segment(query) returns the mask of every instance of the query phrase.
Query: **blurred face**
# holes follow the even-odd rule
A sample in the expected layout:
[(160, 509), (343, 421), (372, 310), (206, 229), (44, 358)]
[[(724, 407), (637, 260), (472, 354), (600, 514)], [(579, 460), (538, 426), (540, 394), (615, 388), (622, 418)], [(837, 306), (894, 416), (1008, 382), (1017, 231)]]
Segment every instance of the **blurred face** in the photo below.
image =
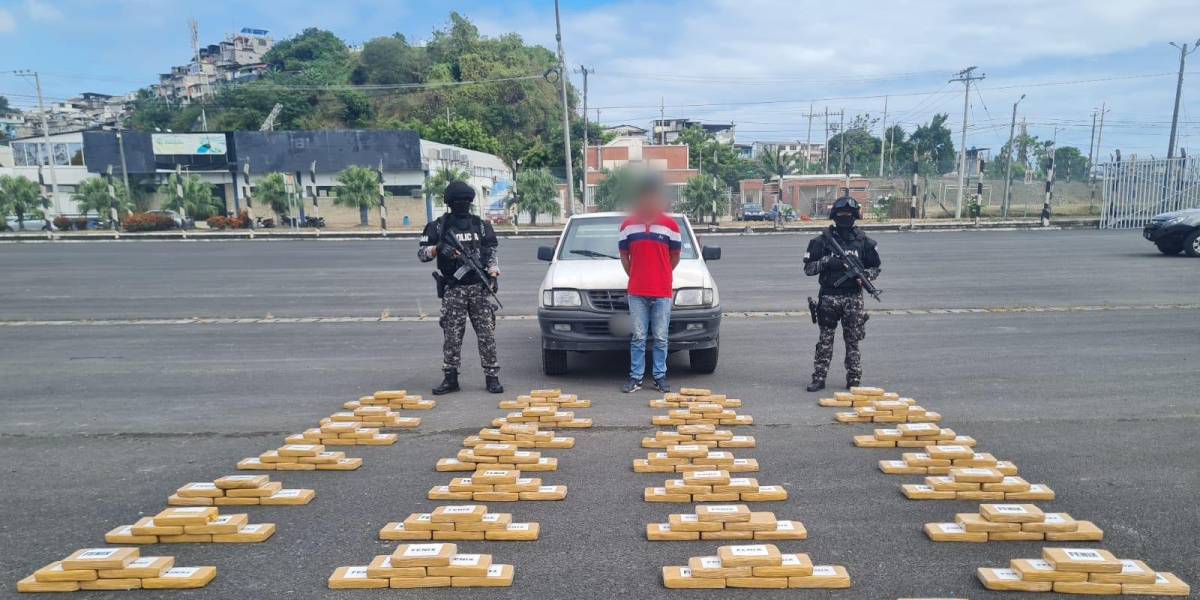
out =
[(649, 219), (654, 218), (666, 210), (666, 205), (665, 198), (659, 188), (655, 187), (642, 190), (635, 200), (633, 207), (634, 214), (643, 219)]

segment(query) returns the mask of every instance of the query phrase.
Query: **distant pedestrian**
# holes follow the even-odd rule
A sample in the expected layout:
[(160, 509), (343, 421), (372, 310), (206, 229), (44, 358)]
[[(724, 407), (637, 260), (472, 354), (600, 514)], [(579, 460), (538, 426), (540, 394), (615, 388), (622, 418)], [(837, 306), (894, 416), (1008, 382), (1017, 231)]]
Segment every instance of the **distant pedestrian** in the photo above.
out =
[(629, 311), (632, 323), (632, 336), (630, 345), (631, 371), (629, 380), (622, 388), (624, 393), (631, 393), (641, 389), (645, 373), (646, 344), (648, 335), (653, 338), (651, 370), (655, 389), (662, 392), (672, 391), (667, 380), (668, 333), (671, 314), (673, 287), (673, 270), (679, 264), (682, 244), (679, 224), (665, 212), (668, 205), (661, 183), (655, 178), (648, 176), (640, 182), (631, 213), (620, 226), (619, 249), (622, 265), (629, 278), (627, 292)]

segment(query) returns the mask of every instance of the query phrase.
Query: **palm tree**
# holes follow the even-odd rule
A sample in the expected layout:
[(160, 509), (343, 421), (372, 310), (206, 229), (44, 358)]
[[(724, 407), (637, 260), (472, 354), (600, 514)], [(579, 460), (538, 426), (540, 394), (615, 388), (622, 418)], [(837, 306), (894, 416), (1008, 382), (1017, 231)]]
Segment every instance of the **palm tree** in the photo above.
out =
[(702, 221), (704, 216), (713, 216), (715, 223), (715, 218), (727, 209), (727, 201), (724, 195), (720, 192), (717, 179), (709, 174), (705, 173), (689, 179), (681, 193), (685, 201), (678, 209)]
[(334, 200), (334, 204), (358, 208), (360, 212), (360, 226), (368, 226), (369, 209), (380, 204), (379, 187), (379, 179), (376, 172), (368, 168), (356, 166), (350, 166), (339, 173), (336, 179), (341, 185)]
[(597, 186), (593, 198), (599, 210), (604, 212), (624, 209), (633, 199), (634, 188), (636, 184), (636, 176), (630, 168), (623, 167), (610, 170), (604, 169), (605, 177)]
[(799, 154), (783, 154), (781, 146), (777, 145), (774, 150), (766, 152), (759, 157), (759, 168), (767, 181), (777, 177), (781, 179), (784, 176), (799, 173), (804, 169), (803, 162)]
[(256, 199), (268, 207), (279, 217), (288, 214), (290, 209), (285, 179), (282, 173), (275, 172), (269, 174), (259, 181), (254, 192)]
[(165, 198), (162, 205), (164, 209), (178, 212), (184, 216), (189, 216), (197, 220), (206, 218), (216, 212), (222, 211), (223, 207), (219, 201), (214, 198), (212, 185), (202, 181), (199, 176), (193, 174), (183, 178), (173, 173), (168, 178), (158, 189), (158, 193)]
[(538, 214), (549, 214), (555, 216), (559, 214), (558, 190), (555, 180), (547, 168), (523, 170), (517, 177), (514, 195), (509, 199), (508, 206), (516, 208), (518, 213), (523, 212), (530, 213), (530, 225), (536, 225)]
[(461, 181), (465, 182), (469, 181), (470, 176), (469, 172), (464, 169), (458, 169), (450, 167), (441, 169), (431, 177), (427, 179), (425, 186), (432, 196), (438, 205), (444, 205), (445, 201), (444, 196), (444, 192), (447, 185), (455, 181)]
[(41, 200), (41, 188), (37, 183), (23, 176), (6, 176), (0, 176), (0, 203), (4, 208), (1, 212), (12, 212), (17, 217), (19, 230), (24, 230), (24, 221), (27, 215), (31, 217), (41, 218), (44, 214), (40, 208)]
[(113, 184), (116, 197), (115, 203), (108, 190), (108, 182), (99, 178), (91, 178), (79, 185), (70, 198), (76, 203), (78, 211), (84, 215), (94, 211), (100, 219), (107, 219), (111, 228), (116, 230), (118, 223), (112, 219), (112, 209), (116, 207), (118, 219), (124, 214), (131, 212), (132, 204), (121, 181), (114, 180)]

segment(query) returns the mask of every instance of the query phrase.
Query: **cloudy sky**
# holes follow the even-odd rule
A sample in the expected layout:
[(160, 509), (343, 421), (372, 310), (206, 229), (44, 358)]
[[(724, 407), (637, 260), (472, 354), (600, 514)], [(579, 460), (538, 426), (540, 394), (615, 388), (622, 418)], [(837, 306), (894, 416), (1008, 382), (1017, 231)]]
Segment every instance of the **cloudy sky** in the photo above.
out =
[[(1165, 156), (1179, 54), (1168, 42), (1194, 42), (1200, 35), (1200, 13), (1194, 0), (1072, 0), (1046, 1), (852, 0), (817, 2), (802, 0), (690, 0), (653, 2), (630, 0), (563, 0), (563, 23), (568, 63), (592, 67), (590, 104), (602, 122), (646, 125), (663, 110), (666, 115), (736, 123), (739, 141), (807, 138), (809, 108), (821, 115), (812, 121), (813, 141), (823, 138), (824, 109), (882, 117), (886, 95), (889, 121), (911, 128), (935, 112), (948, 112), (956, 138), (961, 130), (963, 85), (946, 81), (964, 67), (975, 65), (987, 76), (970, 95), (968, 144), (996, 148), (1007, 138), (1011, 104), (1024, 93), (1019, 113), (1033, 134), (1088, 149), (1093, 109), (1108, 103), (1102, 154), (1119, 147), (1125, 154)], [(171, 65), (185, 63), (190, 53), (187, 17), (198, 18), (204, 43), (246, 26), (269, 29), (278, 40), (311, 25), (329, 29), (353, 43), (399, 31), (413, 40), (425, 39), (453, 8), (469, 16), (486, 35), (516, 31), (528, 41), (554, 48), (554, 3), (540, 0), (417, 2), (402, 0), (342, 0), (335, 2), (212, 0), (0, 0), (0, 92), (19, 107), (33, 104), (31, 85), (5, 72), (27, 68), (42, 72), (47, 97), (58, 99), (84, 91), (119, 93), (151, 83)], [(1200, 154), (1200, 54), (1195, 54), (1185, 77), (1180, 144)]]

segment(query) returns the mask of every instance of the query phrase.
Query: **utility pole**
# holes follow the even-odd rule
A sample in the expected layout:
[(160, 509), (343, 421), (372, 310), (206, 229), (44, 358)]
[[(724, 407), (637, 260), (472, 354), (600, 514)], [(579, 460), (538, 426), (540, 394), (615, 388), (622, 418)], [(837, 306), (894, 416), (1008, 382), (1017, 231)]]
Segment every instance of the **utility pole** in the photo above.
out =
[(886, 123), (888, 111), (888, 96), (885, 95), (884, 110), (882, 124), (881, 144), (879, 168), (879, 177), (882, 178), (884, 173), (884, 159), (886, 151), (886, 145), (887, 141), (886, 137), (887, 129)]
[(810, 105), (807, 116), (808, 125), (804, 153), (804, 160), (805, 174), (807, 174), (809, 165), (809, 156), (811, 152), (812, 120), (813, 118), (812, 107), (813, 109), (811, 102)]
[(1171, 42), (1170, 44), (1180, 50), (1179, 68), (1177, 80), (1177, 85), (1175, 94), (1174, 105), (1167, 157), (1168, 160), (1174, 157), (1176, 142), (1177, 128), (1184, 72), (1186, 57), (1200, 47), (1200, 40), (1198, 38), (1189, 52), (1189, 45), (1185, 43), (1181, 45)]
[(584, 161), (583, 166), (583, 181), (581, 182), (583, 203), (585, 210), (589, 203), (587, 180), (587, 173), (589, 160), (588, 153), (589, 152), (588, 139), (588, 75), (594, 72), (594, 69), (589, 69), (581, 64), (578, 71), (582, 73), (583, 79), (583, 117), (584, 121), (583, 136), (582, 140)]
[(52, 215), (57, 212), (57, 204), (58, 186), (55, 165), (55, 158), (52, 145), (50, 141), (48, 113), (44, 105), (42, 90), (40, 84), (40, 77), (37, 72), (29, 70), (18, 70), (11, 73), (21, 77), (32, 77), (35, 86), (42, 127), (44, 150), (46, 154), (46, 159), (50, 174), (51, 192), (50, 210), (52, 214), (47, 216), (47, 220), (52, 220)]
[(660, 97), (660, 116), (658, 128), (659, 130), (659, 141), (660, 145), (665, 145), (665, 97)]
[(1018, 105), (1026, 97), (1023, 93), (1020, 98), (1013, 104), (1012, 116), (1010, 124), (1010, 132), (1006, 156), (1006, 172), (1004, 194), (1002, 201), (1002, 218), (1008, 218), (1011, 200), (1011, 179), (1014, 135), (1015, 131), (1015, 121)]
[(1089, 174), (1093, 165), (1094, 155), (1094, 147), (1097, 115), (1098, 109), (1093, 109), (1092, 122), (1089, 143), (1088, 168)]
[(829, 144), (830, 140), (829, 129), (829, 115), (828, 106), (826, 106), (824, 113), (825, 141), (823, 155), (824, 153), (824, 172), (829, 173)]
[[(839, 111), (839, 121), (838, 132), (841, 137), (839, 144), (840, 148), (840, 152), (839, 171), (848, 172), (848, 168), (846, 164), (846, 142), (844, 124), (844, 109)], [(847, 177), (847, 195), (849, 195), (849, 177)]]
[(956, 219), (961, 218), (963, 201), (966, 170), (966, 140), (969, 106), (969, 95), (971, 82), (983, 79), (987, 76), (983, 74), (976, 76), (972, 74), (978, 67), (972, 66), (957, 73), (949, 82), (964, 82), (964, 102), (960, 148), (960, 152), (956, 209)]
[(564, 204), (564, 215), (569, 218), (573, 213), (573, 199), (574, 189), (572, 160), (570, 138), (569, 108), (567, 90), (567, 73), (562, 38), (559, 0), (555, 0), (556, 37), (558, 58), (558, 70), (560, 81), (560, 89), (563, 112), (563, 124), (565, 176), (567, 182), (566, 191), (566, 198)]
[(127, 200), (132, 200), (132, 193), (130, 188), (126, 156), (123, 135), (123, 121), (119, 118), (117, 122), (117, 127), (116, 136), (118, 141), (119, 153), (121, 164), (123, 182), (126, 194)]
[(1105, 114), (1111, 110), (1106, 108), (1106, 103), (1102, 101), (1102, 105), (1099, 111), (1099, 117), (1100, 121), (1096, 140), (1095, 153), (1098, 160), (1102, 158), (1101, 147)]

